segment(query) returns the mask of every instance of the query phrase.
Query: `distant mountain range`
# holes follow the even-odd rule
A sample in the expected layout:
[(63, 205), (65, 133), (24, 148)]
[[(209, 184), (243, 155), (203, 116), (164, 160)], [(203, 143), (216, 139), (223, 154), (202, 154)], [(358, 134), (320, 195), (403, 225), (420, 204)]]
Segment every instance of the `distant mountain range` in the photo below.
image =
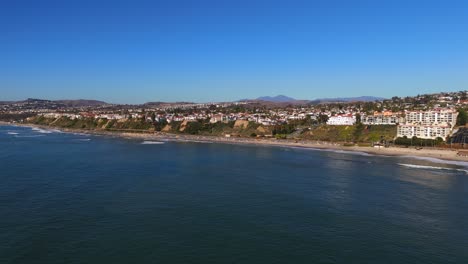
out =
[(259, 97), (256, 99), (255, 100), (265, 101), (272, 102), (292, 102), (297, 101), (296, 99), (283, 95), (278, 95), (273, 97), (269, 96), (265, 96)]
[(370, 96), (358, 96), (360, 97), (356, 97), (330, 98), (324, 98), (312, 100), (312, 101), (325, 102), (367, 102), (380, 101), (386, 99), (386, 98)]
[[(278, 95), (276, 96), (262, 96), (252, 100), (257, 101), (262, 101), (278, 103), (286, 103), (309, 102), (314, 103), (337, 102), (356, 102), (360, 101), (365, 102), (369, 102), (383, 100), (386, 98), (370, 96), (350, 97), (327, 98), (323, 98), (311, 100), (300, 100), (290, 97), (283, 95)], [(248, 99), (243, 99), (245, 100), (240, 100), (243, 101), (253, 101)]]
[(101, 101), (95, 100), (80, 99), (76, 100), (58, 100), (54, 101), (54, 102), (63, 104), (70, 107), (92, 106), (107, 105), (108, 103)]
[[(385, 98), (371, 96), (349, 97), (329, 98), (325, 98), (310, 100), (300, 100), (290, 97), (283, 95), (278, 95), (276, 96), (262, 96), (255, 99), (243, 99), (238, 101), (255, 102), (263, 102), (269, 104), (277, 105), (294, 104), (298, 105), (301, 104), (317, 104), (321, 103), (344, 102), (371, 102), (375, 101), (384, 100)], [(82, 107), (89, 106), (91, 107), (105, 105), (109, 104), (103, 101), (82, 99), (72, 100), (49, 100), (28, 98), (27, 100), (19, 101), (0, 101), (0, 105), (16, 103), (39, 104), (54, 104), (69, 107)], [(148, 102), (141, 105), (148, 107), (156, 107), (174, 104), (189, 104), (192, 102)]]
[(77, 107), (90, 106), (94, 106), (107, 105), (108, 103), (102, 101), (94, 100), (81, 99), (73, 100), (50, 100), (40, 99), (28, 98), (28, 99), (21, 101), (0, 101), (0, 105), (3, 104), (21, 103), (36, 104), (42, 104), (46, 103), (50, 104), (50, 103), (62, 105), (69, 107)]

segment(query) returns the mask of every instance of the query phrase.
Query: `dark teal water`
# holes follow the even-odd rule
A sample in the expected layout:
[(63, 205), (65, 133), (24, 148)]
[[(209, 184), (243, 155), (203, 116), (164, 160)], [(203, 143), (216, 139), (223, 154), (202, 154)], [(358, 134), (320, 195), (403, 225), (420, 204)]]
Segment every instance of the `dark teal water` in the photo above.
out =
[(144, 144), (137, 140), (37, 131), (27, 128), (3, 126), (0, 130), (0, 263), (468, 263), (468, 176), (463, 166), (418, 160), (300, 149), (199, 143), (167, 142), (163, 144)]

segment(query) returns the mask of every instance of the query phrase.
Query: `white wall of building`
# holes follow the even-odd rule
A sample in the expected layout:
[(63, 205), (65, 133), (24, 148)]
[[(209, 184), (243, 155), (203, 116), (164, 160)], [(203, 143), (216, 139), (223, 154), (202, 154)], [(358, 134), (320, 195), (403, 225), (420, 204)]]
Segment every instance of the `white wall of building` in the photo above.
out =
[(336, 116), (329, 117), (327, 124), (328, 125), (353, 125), (356, 123), (356, 119), (355, 116), (345, 116), (340, 115)]

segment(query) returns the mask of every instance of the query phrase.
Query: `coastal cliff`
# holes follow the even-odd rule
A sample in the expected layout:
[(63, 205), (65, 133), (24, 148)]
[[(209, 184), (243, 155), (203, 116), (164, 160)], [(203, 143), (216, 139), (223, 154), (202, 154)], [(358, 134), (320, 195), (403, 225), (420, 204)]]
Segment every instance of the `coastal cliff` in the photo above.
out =
[(110, 120), (103, 118), (91, 118), (71, 119), (67, 117), (51, 118), (38, 115), (25, 119), (25, 123), (59, 128), (104, 131), (142, 133), (165, 132), (165, 133), (194, 135), (213, 136), (258, 137), (274, 137), (280, 139), (298, 139), (313, 140), (333, 142), (360, 142), (364, 143), (375, 142), (383, 139), (388, 141), (393, 139), (396, 134), (396, 126), (386, 125), (382, 125), (366, 126), (362, 125), (342, 126), (334, 126), (324, 125), (305, 127), (292, 125), (264, 126), (257, 123), (241, 120), (226, 122), (211, 123), (206, 121), (189, 121), (165, 123), (151, 122), (140, 119), (130, 119)]

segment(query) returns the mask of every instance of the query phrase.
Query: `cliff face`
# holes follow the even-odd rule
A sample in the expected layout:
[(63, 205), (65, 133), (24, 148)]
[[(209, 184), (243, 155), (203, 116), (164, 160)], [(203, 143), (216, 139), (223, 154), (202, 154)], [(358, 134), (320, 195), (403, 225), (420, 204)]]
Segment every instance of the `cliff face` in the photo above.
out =
[(154, 123), (139, 119), (127, 119), (111, 120), (103, 118), (91, 118), (71, 119), (67, 117), (51, 118), (40, 116), (34, 116), (26, 119), (25, 122), (33, 124), (42, 125), (60, 128), (76, 129), (97, 130), (129, 132), (150, 132), (159, 131), (169, 133), (194, 134), (204, 135), (223, 136), (227, 134), (242, 136), (247, 137), (269, 135), (272, 133), (270, 128), (261, 126), (252, 122), (241, 120), (234, 122), (224, 123), (220, 122), (212, 124), (213, 123), (198, 121), (189, 121), (165, 123)]
[(396, 126), (386, 125), (367, 126), (363, 125), (343, 126), (335, 126), (325, 125), (303, 128), (294, 127), (288, 130), (282, 130), (273, 126), (265, 126), (244, 120), (239, 120), (225, 123), (221, 122), (216, 123), (212, 123), (200, 121), (189, 121), (165, 123), (154, 123), (139, 119), (126, 119), (114, 120), (89, 118), (75, 119), (71, 119), (66, 117), (54, 118), (48, 118), (41, 116), (34, 116), (24, 119), (26, 123), (62, 128), (75, 129), (97, 130), (121, 132), (125, 132), (148, 133), (158, 131), (169, 133), (214, 136), (223, 136), (227, 135), (245, 137), (270, 136), (276, 131), (276, 137), (281, 138), (299, 138), (311, 140), (338, 142), (375, 142), (384, 139), (388, 141), (393, 140), (396, 134)]
[(71, 119), (66, 117), (54, 118), (48, 118), (41, 116), (35, 116), (27, 119), (26, 118), (26, 122), (34, 124), (51, 126), (53, 127), (75, 129), (102, 130), (146, 130), (150, 131), (154, 128), (152, 124), (135, 119), (129, 119), (115, 120), (87, 118), (77, 119)]
[(246, 129), (248, 127), (249, 123), (249, 121), (245, 120), (236, 120), (234, 124), (234, 128), (239, 129)]

